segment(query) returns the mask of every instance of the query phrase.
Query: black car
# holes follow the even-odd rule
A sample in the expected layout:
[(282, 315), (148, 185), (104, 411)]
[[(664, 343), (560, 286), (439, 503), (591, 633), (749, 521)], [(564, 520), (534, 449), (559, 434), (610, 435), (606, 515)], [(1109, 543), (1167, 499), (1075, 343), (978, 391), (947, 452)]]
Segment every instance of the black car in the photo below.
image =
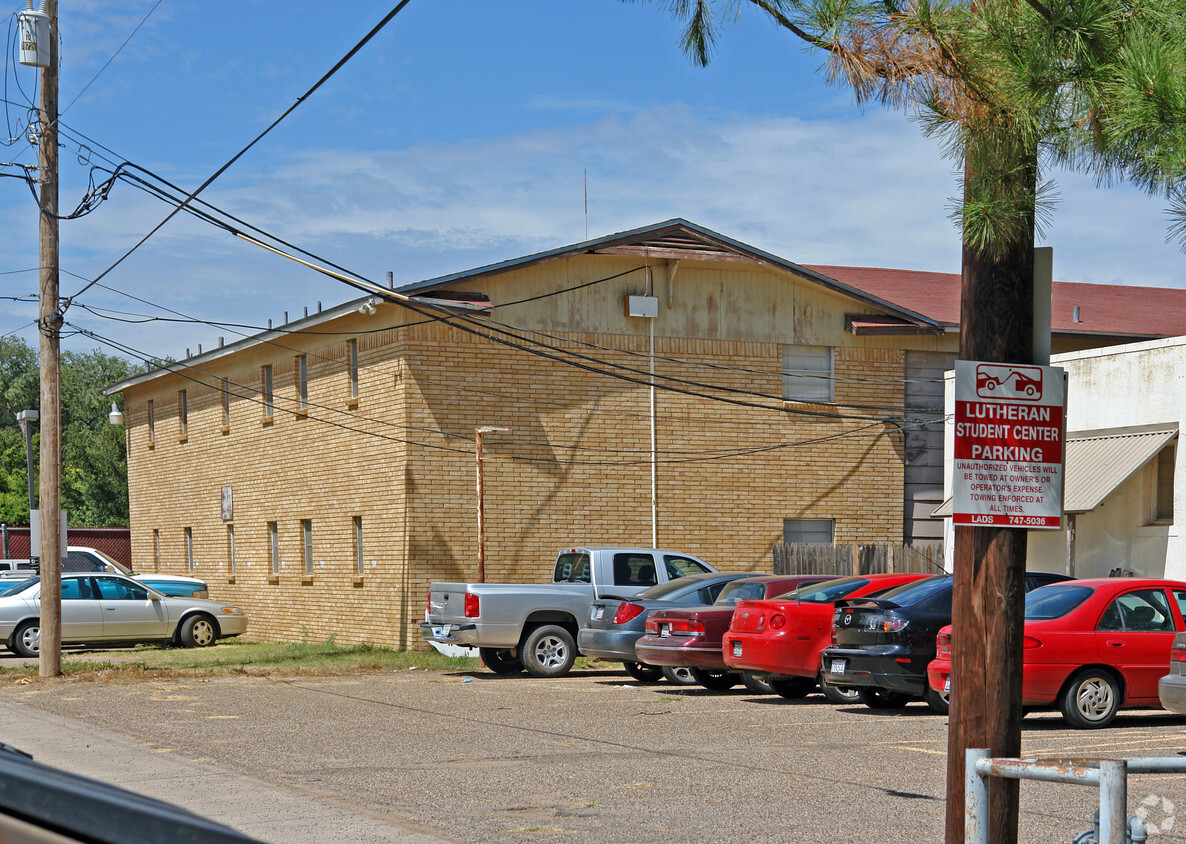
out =
[[(927, 666), (936, 656), (936, 635), (940, 628), (951, 624), (953, 581), (952, 575), (939, 575), (898, 587), (877, 598), (859, 598), (837, 602), (833, 620), (833, 645), (821, 651), (821, 678), (829, 685), (856, 689), (860, 700), (871, 708), (898, 708), (913, 700), (922, 699), (936, 712), (947, 714), (948, 698), (930, 688), (927, 678)], [(1068, 578), (1064, 575), (1042, 572), (1026, 572), (1025, 592)]]

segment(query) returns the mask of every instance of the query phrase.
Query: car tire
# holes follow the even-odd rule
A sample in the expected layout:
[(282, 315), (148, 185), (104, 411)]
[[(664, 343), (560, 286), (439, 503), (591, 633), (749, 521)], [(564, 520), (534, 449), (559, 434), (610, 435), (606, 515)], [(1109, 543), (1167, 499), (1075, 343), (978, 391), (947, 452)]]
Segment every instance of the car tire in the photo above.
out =
[(1121, 703), (1121, 690), (1114, 676), (1105, 670), (1094, 668), (1080, 670), (1070, 678), (1059, 697), (1059, 707), (1065, 721), (1071, 726), (1078, 729), (1100, 728), (1108, 725), (1114, 718)]
[(657, 682), (663, 677), (663, 673), (659, 667), (636, 662), (625, 662), (623, 666), (626, 672), (637, 681), (645, 683), (652, 683)]
[(523, 642), (520, 651), (520, 657), (523, 668), (531, 675), (537, 677), (559, 677), (568, 673), (574, 664), (576, 656), (576, 646), (572, 634), (564, 628), (556, 625), (543, 625), (532, 630)]
[(911, 698), (903, 693), (879, 688), (867, 687), (858, 688), (858, 696), (861, 702), (871, 709), (899, 709), (905, 706)]
[(39, 620), (27, 620), (17, 627), (11, 637), (12, 649), (22, 657), (31, 658), (39, 656)]
[(183, 622), (180, 631), (180, 641), (184, 647), (207, 647), (213, 645), (218, 637), (218, 631), (215, 620), (206, 614), (198, 613), (187, 617)]
[(744, 672), (741, 676), (742, 682), (747, 690), (755, 694), (775, 694), (774, 690), (767, 676), (760, 676), (750, 672)]
[(950, 706), (949, 695), (935, 690), (928, 684), (924, 691), (924, 700), (928, 707), (934, 712), (941, 715), (948, 715)]
[(816, 684), (814, 678), (800, 677), (784, 677), (782, 678), (772, 678), (769, 682), (772, 690), (782, 698), (794, 700), (803, 699), (814, 689)]
[(861, 702), (859, 690), (852, 687), (834, 686), (828, 683), (821, 677), (819, 681), (820, 689), (826, 700), (834, 704), (840, 705), (855, 704)]
[(741, 679), (739, 675), (729, 671), (697, 668), (691, 668), (690, 673), (696, 683), (712, 691), (722, 691), (730, 689), (739, 683)]
[(481, 647), (479, 653), (482, 663), (493, 673), (500, 675), (510, 675), (518, 673), (524, 670), (523, 661), (510, 649), (503, 648)]
[(674, 685), (683, 686), (697, 685), (697, 681), (692, 677), (690, 668), (684, 667), (662, 666), (661, 671), (664, 678)]

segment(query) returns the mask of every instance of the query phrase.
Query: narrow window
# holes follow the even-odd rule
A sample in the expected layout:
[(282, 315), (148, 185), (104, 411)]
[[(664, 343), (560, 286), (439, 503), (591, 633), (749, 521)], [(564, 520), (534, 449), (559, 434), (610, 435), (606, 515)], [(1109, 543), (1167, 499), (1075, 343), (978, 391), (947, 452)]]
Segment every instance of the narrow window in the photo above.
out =
[(296, 368), (298, 400), (298, 406), (299, 410), (308, 412), (308, 386), (307, 357), (303, 355), (296, 356)]
[(155, 445), (155, 424), (154, 401), (150, 399), (147, 402), (147, 412), (148, 438), (150, 447)]
[(278, 531), (278, 522), (268, 522), (267, 525), (269, 536), (271, 573), (278, 576), (280, 569), (280, 561)]
[(263, 411), (265, 421), (272, 421), (274, 414), (273, 385), (273, 370), (271, 365), (266, 365), (261, 368), (261, 387), (263, 403)]
[(359, 394), (358, 353), (357, 339), (350, 339), (348, 344), (350, 395), (351, 399), (357, 399)]
[(188, 416), (187, 393), (185, 389), (178, 391), (178, 409), (179, 431), (182, 442), (187, 438), (188, 430)]
[(834, 519), (784, 519), (784, 542), (788, 544), (832, 544), (834, 540)]
[(304, 569), (307, 575), (313, 575), (313, 543), (312, 524), (311, 520), (302, 520), (301, 524), (303, 540), (303, 547)]
[(194, 560), (194, 549), (192, 527), (186, 527), (184, 530), (187, 559), (187, 570), (192, 573), (195, 569)]
[(354, 538), (354, 553), (357, 573), (361, 576), (365, 573), (364, 546), (363, 541), (362, 516), (356, 516), (353, 518)]
[(816, 402), (829, 402), (834, 400), (834, 356), (832, 347), (784, 345), (782, 358), (783, 398), (789, 400)]
[(1154, 519), (1158, 522), (1167, 523), (1172, 523), (1174, 516), (1173, 502), (1174, 496), (1175, 446), (1170, 445), (1159, 452), (1156, 469), (1156, 489)]
[(159, 529), (153, 529), (153, 567), (154, 572), (160, 572), (161, 549), (160, 544), (160, 536)]
[(224, 431), (229, 430), (230, 424), (230, 402), (229, 379), (223, 378), (221, 382), (222, 410), (222, 426)]
[(235, 572), (235, 538), (234, 525), (227, 524), (227, 551), (228, 573), (233, 575)]

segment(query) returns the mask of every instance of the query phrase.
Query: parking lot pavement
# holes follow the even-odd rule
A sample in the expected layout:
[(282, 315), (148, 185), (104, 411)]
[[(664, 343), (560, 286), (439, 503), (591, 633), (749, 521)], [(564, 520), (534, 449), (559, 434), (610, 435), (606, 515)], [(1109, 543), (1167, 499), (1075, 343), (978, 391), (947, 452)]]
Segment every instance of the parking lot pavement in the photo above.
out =
[[(47, 761), (138, 789), (156, 782), (166, 800), (190, 794), (185, 806), (272, 842), (313, 840), (299, 809), (309, 801), (387, 826), (387, 832), (409, 838), (367, 839), (321, 827), (318, 840), (428, 840), (514, 842), (540, 839), (631, 841), (925, 842), (942, 840), (945, 805), (946, 720), (915, 703), (895, 713), (828, 704), (817, 694), (799, 702), (748, 693), (638, 684), (623, 673), (585, 669), (555, 680), (415, 670), (344, 678), (236, 678), (128, 683), (53, 681), (0, 687), (5, 724), (42, 723), (18, 707), (70, 720), (50, 723), (52, 734), (69, 728), (108, 743), (76, 759), (67, 745), (49, 759), (44, 727), (20, 740), (19, 729), (0, 738)], [(1036, 713), (1024, 721), (1024, 755), (1107, 757), (1177, 755), (1186, 744), (1186, 719), (1159, 713), (1122, 714), (1110, 730), (1085, 732), (1066, 729), (1056, 714)], [(1063, 843), (1089, 827), (1098, 792), (1085, 787), (1023, 782), (1021, 841)], [(1146, 811), (1161, 830), (1151, 843), (1186, 840), (1186, 779), (1145, 776), (1129, 781), (1130, 813), (1151, 798)], [(145, 756), (170, 759), (180, 766), (159, 775), (132, 768), (125, 759)], [(217, 771), (232, 783), (207, 784), (196, 772)], [(1182, 806), (1182, 822), (1173, 825), (1175, 806)]]

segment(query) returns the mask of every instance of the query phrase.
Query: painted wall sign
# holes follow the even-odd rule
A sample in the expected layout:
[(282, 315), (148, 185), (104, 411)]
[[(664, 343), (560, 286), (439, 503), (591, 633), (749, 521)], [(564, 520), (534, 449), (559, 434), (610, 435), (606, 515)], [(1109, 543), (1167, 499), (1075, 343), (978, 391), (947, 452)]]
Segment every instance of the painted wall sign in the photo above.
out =
[(953, 524), (998, 526), (1034, 529), (1060, 529), (1062, 516), (1066, 383), (1064, 370), (1055, 367), (1007, 364), (959, 360), (955, 370), (955, 432), (953, 470)]

